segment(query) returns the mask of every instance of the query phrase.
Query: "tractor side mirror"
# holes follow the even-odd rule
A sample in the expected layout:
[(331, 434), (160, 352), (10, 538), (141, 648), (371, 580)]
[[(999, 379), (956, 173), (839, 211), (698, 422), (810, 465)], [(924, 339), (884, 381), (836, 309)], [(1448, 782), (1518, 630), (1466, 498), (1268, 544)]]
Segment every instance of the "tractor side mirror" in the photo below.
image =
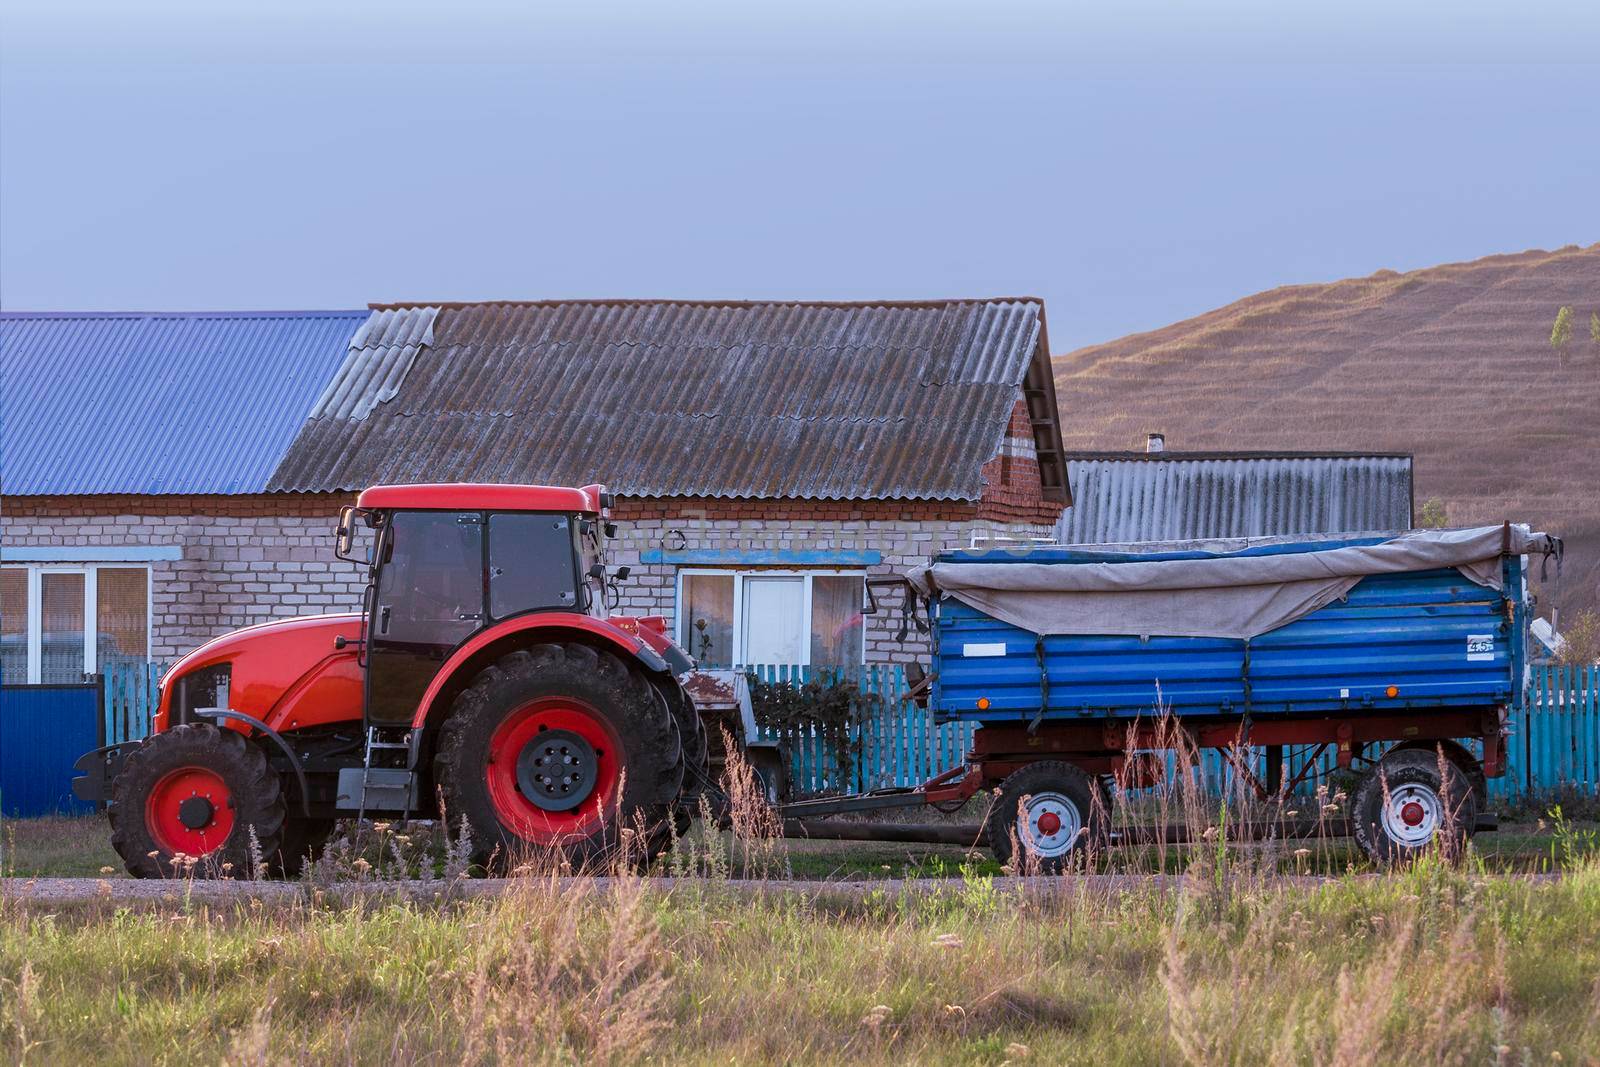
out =
[(631, 573), (631, 567), (627, 565), (622, 565), (614, 569), (612, 573), (612, 580), (615, 582), (625, 581)]
[(364, 563), (369, 561), (356, 558), (353, 553), (356, 532), (357, 510), (353, 505), (346, 505), (340, 509), (338, 521), (335, 531), (335, 555), (339, 558), (350, 562)]

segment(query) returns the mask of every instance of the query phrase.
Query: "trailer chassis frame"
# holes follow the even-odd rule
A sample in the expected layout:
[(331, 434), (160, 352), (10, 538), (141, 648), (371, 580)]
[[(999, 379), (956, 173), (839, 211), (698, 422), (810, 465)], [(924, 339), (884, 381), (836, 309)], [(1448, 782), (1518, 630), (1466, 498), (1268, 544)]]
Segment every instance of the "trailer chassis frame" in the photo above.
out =
[[(1157, 753), (1181, 748), (1220, 750), (1234, 772), (1262, 801), (1285, 797), (1312, 778), (1320, 755), (1334, 745), (1338, 769), (1349, 769), (1371, 744), (1390, 742), (1398, 744), (1434, 743), (1457, 747), (1458, 738), (1475, 738), (1483, 743), (1482, 773), (1486, 779), (1504, 775), (1506, 706), (1493, 706), (1424, 713), (1187, 722), (1174, 719), (1136, 718), (1123, 723), (1024, 722), (980, 725), (965, 761), (917, 786), (794, 802), (778, 807), (787, 831), (799, 836), (842, 836), (869, 840), (869, 824), (829, 824), (815, 819), (924, 805), (952, 811), (1029, 764), (1048, 759), (1068, 761), (1091, 773), (1112, 776), (1131, 788), (1155, 785), (1165, 772)], [(1285, 745), (1315, 746), (1286, 781), (1269, 769), (1269, 782), (1263, 783), (1244, 758), (1244, 748), (1268, 747), (1270, 759), (1279, 759)], [(906, 833), (937, 828), (883, 826), (884, 840), (917, 840)], [(1493, 829), (1493, 816), (1482, 815), (1479, 829)], [(928, 840), (945, 840), (950, 834), (942, 831)]]

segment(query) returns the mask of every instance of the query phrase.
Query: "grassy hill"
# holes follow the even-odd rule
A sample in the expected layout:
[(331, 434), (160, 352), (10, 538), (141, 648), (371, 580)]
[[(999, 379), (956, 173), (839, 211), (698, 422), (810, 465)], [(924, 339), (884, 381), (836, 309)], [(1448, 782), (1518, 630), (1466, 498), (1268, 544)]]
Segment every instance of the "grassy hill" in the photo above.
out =
[[(1560, 596), (1562, 611), (1600, 604), (1600, 346), (1589, 339), (1589, 315), (1600, 308), (1599, 245), (1489, 257), (1400, 274), (1386, 269), (1364, 278), (1273, 289), (1162, 329), (1080, 349), (1054, 360), (1068, 449), (1138, 449), (1148, 431), (1165, 432), (1169, 449), (1367, 449), (1415, 453), (1417, 501), (1442, 499), (1451, 525), (1523, 520), (1567, 538), (1568, 558)], [(1563, 362), (1550, 345), (1551, 327), (1562, 304), (1575, 307), (1571, 347)], [(1555, 589), (1547, 588), (1540, 609), (1545, 614)]]

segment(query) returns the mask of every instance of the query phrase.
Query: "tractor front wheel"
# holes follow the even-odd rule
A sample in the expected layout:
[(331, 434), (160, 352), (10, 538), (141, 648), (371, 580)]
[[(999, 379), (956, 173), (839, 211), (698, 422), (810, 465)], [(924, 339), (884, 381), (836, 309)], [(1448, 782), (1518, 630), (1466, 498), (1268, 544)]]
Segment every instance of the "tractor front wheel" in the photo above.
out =
[(533, 849), (555, 849), (576, 868), (594, 868), (614, 859), (625, 828), (639, 831), (635, 856), (644, 859), (664, 838), (684, 777), (682, 748), (670, 708), (642, 673), (612, 653), (577, 644), (549, 644), (511, 653), (483, 670), (456, 699), (440, 733), (434, 769), (451, 833), (458, 833), (463, 819), (469, 832), (473, 862), (503, 868)]
[(285, 815), (280, 777), (270, 769), (264, 753), (236, 731), (204, 723), (179, 725), (149, 739), (130, 755), (112, 786), (108, 815), (112, 830), (112, 843), (132, 876), (154, 878), (193, 874), (200, 877), (254, 877), (253, 864), (274, 856), (280, 848)]

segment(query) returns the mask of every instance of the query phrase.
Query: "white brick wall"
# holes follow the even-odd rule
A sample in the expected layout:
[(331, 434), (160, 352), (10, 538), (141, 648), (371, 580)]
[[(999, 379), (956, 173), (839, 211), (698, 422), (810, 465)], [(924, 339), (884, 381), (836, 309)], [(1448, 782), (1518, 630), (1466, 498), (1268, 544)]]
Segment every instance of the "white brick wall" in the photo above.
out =
[[(182, 655), (204, 641), (233, 629), (277, 618), (359, 609), (364, 578), (363, 570), (332, 556), (333, 506), (326, 515), (148, 515), (108, 513), (38, 516), (0, 514), (0, 535), (8, 546), (55, 546), (178, 545), (182, 559), (152, 564), (153, 619), (152, 656), (163, 663)], [(662, 614), (676, 623), (676, 565), (640, 563), (643, 552), (661, 547), (671, 531), (682, 533), (687, 549), (881, 552), (883, 561), (869, 570), (873, 575), (896, 575), (941, 549), (968, 546), (974, 535), (1020, 537), (1049, 535), (1050, 527), (955, 519), (739, 519), (699, 517), (687, 512), (666, 518), (622, 519), (610, 561), (633, 567), (619, 611), (629, 614)], [(893, 639), (899, 624), (897, 597), (867, 626), (867, 655), (870, 662), (908, 662), (924, 657), (927, 646), (914, 634), (904, 646)]]
[[(883, 562), (866, 570), (872, 576), (896, 575), (924, 562), (936, 551), (969, 546), (974, 536), (1020, 538), (1050, 536), (1051, 527), (972, 520), (753, 520), (737, 521), (676, 518), (624, 521), (612, 546), (612, 564), (629, 564), (634, 571), (623, 587), (622, 613), (666, 615), (677, 634), (676, 596), (677, 566), (670, 564), (640, 564), (641, 556), (648, 550), (679, 547), (677, 537), (667, 538), (674, 531), (683, 534), (685, 550), (762, 551), (879, 551)], [(868, 662), (909, 662), (926, 659), (927, 643), (914, 630), (903, 644), (894, 639), (900, 625), (900, 602), (898, 593), (880, 601), (880, 614), (868, 619), (866, 641)]]
[(220, 633), (272, 619), (359, 609), (365, 576), (358, 567), (336, 559), (332, 552), (333, 516), (150, 516), (106, 514), (102, 515), (31, 517), (0, 516), (0, 536), (8, 547), (39, 546), (179, 546), (182, 559), (152, 563), (152, 657), (166, 663)]

